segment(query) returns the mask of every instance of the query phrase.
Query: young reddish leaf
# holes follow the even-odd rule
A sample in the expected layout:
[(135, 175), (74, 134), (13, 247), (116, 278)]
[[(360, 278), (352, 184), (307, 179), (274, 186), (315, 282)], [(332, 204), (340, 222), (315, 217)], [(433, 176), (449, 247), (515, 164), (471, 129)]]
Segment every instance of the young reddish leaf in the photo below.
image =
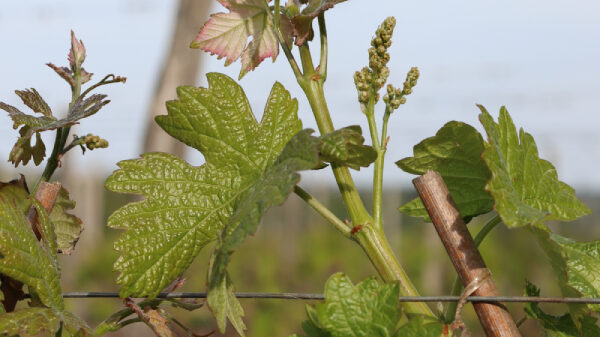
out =
[[(78, 123), (79, 120), (90, 116), (94, 114), (110, 101), (105, 99), (107, 95), (93, 95), (87, 98), (81, 97), (74, 102), (65, 118), (58, 120), (50, 113), (41, 117), (25, 114), (18, 109), (0, 101), (0, 108), (8, 112), (13, 122), (13, 128), (17, 129), (21, 125), (20, 136), (10, 154), (9, 159), (17, 167), (21, 161), (24, 165), (33, 157), (35, 164), (39, 166), (45, 155), (45, 147), (39, 134), (41, 132), (68, 126)], [(39, 110), (39, 106), (33, 104), (33, 101), (27, 99), (26, 105), (35, 105), (34, 111)], [(31, 147), (30, 139), (36, 133), (36, 145)], [(19, 96), (29, 97), (29, 94), (23, 94), (25, 91), (18, 92)]]
[[(275, 34), (274, 26), (267, 13), (269, 9), (264, 7), (264, 0), (218, 0), (222, 5), (228, 9), (230, 13), (214, 13), (201, 29), (195, 40), (191, 44), (191, 48), (198, 48), (217, 55), (219, 59), (226, 57), (225, 67), (242, 57), (242, 67), (239, 76), (240, 80), (245, 74), (254, 69), (266, 58), (271, 57), (273, 61), (277, 58), (279, 51), (279, 44)], [(291, 23), (285, 15), (281, 14), (280, 18), (283, 36), (291, 36)], [(252, 37), (252, 41), (247, 45), (248, 37)]]
[(66, 67), (59, 67), (55, 65), (52, 63), (47, 63), (46, 65), (52, 69), (61, 77), (72, 87), (75, 86), (75, 79), (74, 81), (72, 70)]
[(68, 58), (71, 69), (74, 71), (81, 68), (82, 63), (85, 61), (86, 54), (86, 50), (81, 40), (77, 40), (73, 31), (71, 29), (71, 47), (69, 51)]
[(331, 8), (338, 3), (344, 2), (347, 0), (311, 0), (305, 8), (297, 15), (292, 18), (293, 30), (293, 34), (296, 39), (295, 44), (299, 46), (308, 40), (312, 40), (314, 34), (312, 28), (312, 22), (318, 15)]
[(32, 88), (28, 90), (15, 90), (16, 94), (21, 98), (24, 104), (37, 113), (41, 113), (48, 117), (52, 117), (52, 111), (48, 105), (40, 95), (35, 88)]

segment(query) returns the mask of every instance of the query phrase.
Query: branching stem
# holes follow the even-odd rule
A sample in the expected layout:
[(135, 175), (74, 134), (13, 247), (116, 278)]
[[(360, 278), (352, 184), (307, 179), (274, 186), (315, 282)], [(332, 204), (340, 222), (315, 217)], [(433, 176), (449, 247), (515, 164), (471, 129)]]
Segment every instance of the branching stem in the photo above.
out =
[(326, 220), (331, 224), (339, 231), (347, 237), (351, 237), (351, 228), (347, 224), (342, 221), (325, 206), (321, 203), (315, 198), (303, 189), (297, 185), (294, 188), (294, 192)]
[(326, 28), (324, 12), (319, 14), (318, 19), (320, 38), (321, 47), (320, 62), (318, 69), (318, 75), (326, 81), (327, 71), (328, 51), (328, 47), (327, 32)]
[[(383, 279), (387, 282), (399, 281), (402, 296), (418, 296), (418, 293), (396, 258), (384, 234), (380, 224), (374, 225), (374, 221), (367, 211), (355, 185), (348, 167), (342, 167), (332, 164), (332, 169), (341, 194), (351, 219), (353, 227), (350, 232), (352, 238), (359, 243), (372, 262)], [(334, 127), (331, 118), (325, 97), (323, 87), (326, 76), (326, 72), (319, 67), (319, 71), (324, 71), (323, 76), (315, 76), (315, 72), (310, 51), (306, 43), (299, 48), (304, 74), (296, 77), (308, 100), (312, 110), (321, 135), (334, 131)], [(433, 313), (425, 303), (412, 303), (403, 305), (408, 315), (423, 315), (429, 317), (434, 317)], [(320, 24), (321, 33), (325, 31), (325, 22), (321, 19)], [(327, 55), (321, 52), (321, 63), (325, 64)], [(278, 38), (281, 45), (286, 44), (279, 32)], [(276, 9), (280, 2), (276, 1)], [(295, 74), (294, 66), (290, 63)], [(374, 141), (379, 147), (378, 140)]]

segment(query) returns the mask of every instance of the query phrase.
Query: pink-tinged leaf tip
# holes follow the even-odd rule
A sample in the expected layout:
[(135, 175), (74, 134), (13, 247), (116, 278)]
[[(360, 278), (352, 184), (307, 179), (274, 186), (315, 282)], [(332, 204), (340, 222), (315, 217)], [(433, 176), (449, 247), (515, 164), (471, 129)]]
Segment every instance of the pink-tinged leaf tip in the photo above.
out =
[(73, 31), (71, 29), (71, 48), (69, 51), (68, 59), (71, 67), (74, 71), (76, 68), (80, 68), (85, 59), (86, 55), (86, 51), (84, 45), (82, 41), (77, 39)]

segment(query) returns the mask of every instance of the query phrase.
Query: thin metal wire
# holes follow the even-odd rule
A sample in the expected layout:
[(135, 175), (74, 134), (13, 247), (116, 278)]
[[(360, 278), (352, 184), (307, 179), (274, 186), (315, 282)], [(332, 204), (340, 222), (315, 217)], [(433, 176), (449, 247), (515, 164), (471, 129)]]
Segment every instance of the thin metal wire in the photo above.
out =
[[(487, 297), (473, 296), (469, 296), (466, 301), (473, 302), (515, 302), (522, 303), (526, 302), (547, 303), (568, 303), (591, 304), (600, 304), (600, 298), (544, 297), (508, 296)], [(243, 299), (273, 299), (296, 300), (324, 300), (323, 294), (301, 293), (269, 293), (247, 292), (236, 293), (236, 297)], [(422, 296), (418, 297), (399, 297), (399, 302), (457, 302), (461, 298), (458, 296)], [(63, 294), (63, 298), (119, 298), (118, 292), (67, 292)], [(156, 298), (206, 298), (207, 292), (174, 292), (166, 293), (162, 292)]]

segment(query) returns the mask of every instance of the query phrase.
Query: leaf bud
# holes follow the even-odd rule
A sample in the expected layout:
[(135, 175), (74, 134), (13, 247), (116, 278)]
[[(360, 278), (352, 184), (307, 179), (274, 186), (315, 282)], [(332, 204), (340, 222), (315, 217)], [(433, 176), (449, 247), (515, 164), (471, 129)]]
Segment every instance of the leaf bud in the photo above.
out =
[(86, 55), (86, 51), (83, 42), (80, 40), (78, 41), (73, 31), (71, 31), (71, 48), (69, 52), (68, 58), (71, 68), (74, 72), (78, 69), (80, 69), (85, 59)]

